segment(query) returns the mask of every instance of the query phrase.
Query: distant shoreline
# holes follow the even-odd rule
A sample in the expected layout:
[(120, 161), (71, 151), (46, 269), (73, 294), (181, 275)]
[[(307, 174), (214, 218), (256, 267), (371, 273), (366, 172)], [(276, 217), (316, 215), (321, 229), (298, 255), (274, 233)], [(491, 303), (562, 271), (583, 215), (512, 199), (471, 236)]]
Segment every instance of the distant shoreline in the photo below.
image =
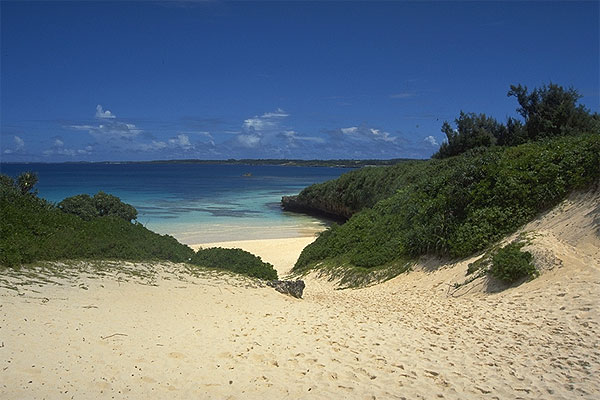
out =
[(379, 159), (357, 160), (349, 159), (321, 160), (315, 159), (311, 160), (289, 159), (238, 159), (216, 160), (185, 159), (177, 160), (161, 160), (139, 161), (79, 161), (57, 162), (41, 162), (37, 161), (25, 162), (2, 162), (1, 164), (84, 164), (116, 165), (123, 164), (190, 164), (213, 165), (238, 165), (261, 166), (284, 166), (307, 167), (357, 168), (368, 166), (389, 166), (404, 162), (424, 160), (414, 159), (399, 158), (397, 159)]

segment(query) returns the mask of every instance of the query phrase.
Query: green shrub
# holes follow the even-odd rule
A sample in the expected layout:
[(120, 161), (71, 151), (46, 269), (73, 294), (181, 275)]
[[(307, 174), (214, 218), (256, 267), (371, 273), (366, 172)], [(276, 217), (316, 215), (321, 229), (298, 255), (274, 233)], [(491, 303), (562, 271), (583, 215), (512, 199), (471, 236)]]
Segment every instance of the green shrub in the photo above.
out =
[[(395, 260), (427, 254), (456, 257), (468, 256), (484, 249), (507, 234), (515, 231), (542, 211), (557, 204), (572, 190), (585, 187), (600, 178), (600, 134), (559, 137), (512, 147), (479, 148), (470, 150), (456, 157), (415, 163), (405, 163), (392, 167), (372, 168), (363, 173), (356, 171), (317, 189), (328, 202), (336, 195), (342, 202), (346, 195), (345, 190), (337, 191), (342, 182), (354, 191), (359, 191), (362, 182), (374, 193), (379, 184), (388, 185), (382, 177), (389, 170), (398, 189), (372, 206), (363, 208), (354, 214), (346, 223), (329, 229), (303, 250), (294, 268), (298, 270), (312, 267), (328, 259), (344, 256), (352, 265), (370, 268), (386, 264)], [(385, 193), (389, 190), (386, 185), (380, 190)], [(372, 176), (378, 184), (369, 181)]]
[(514, 242), (498, 250), (492, 257), (491, 267), (489, 273), (493, 276), (507, 283), (513, 283), (525, 277), (533, 279), (539, 275), (538, 271), (532, 263), (533, 256), (528, 252), (520, 250), (526, 244), (517, 242)]
[(58, 203), (58, 207), (64, 212), (76, 215), (85, 220), (90, 220), (99, 216), (100, 215), (95, 203), (92, 197), (87, 194), (81, 194), (64, 199)]
[(86, 194), (81, 194), (67, 198), (58, 203), (58, 206), (63, 212), (76, 215), (85, 220), (90, 220), (97, 217), (114, 216), (129, 222), (137, 218), (137, 210), (132, 206), (123, 202), (116, 196), (99, 191), (93, 198)]
[(263, 262), (261, 258), (241, 249), (207, 248), (209, 249), (200, 249), (192, 258), (190, 263), (205, 267), (223, 269), (253, 277), (266, 280), (273, 280), (277, 279), (277, 272), (271, 264)]
[(15, 185), (14, 179), (13, 178), (9, 176), (4, 174), (0, 174), (0, 187), (3, 188), (13, 188)]
[(126, 203), (124, 203), (117, 197), (101, 191), (94, 195), (93, 200), (96, 209), (97, 209), (99, 216), (115, 216), (123, 219), (127, 221), (135, 220), (137, 217), (137, 210), (132, 206)]
[(188, 261), (194, 253), (192, 249), (179, 243), (173, 238), (166, 235), (162, 236), (150, 231), (139, 224), (134, 224), (114, 216), (84, 220), (74, 215), (63, 212), (56, 206), (35, 196), (23, 195), (18, 191), (3, 187), (0, 191), (0, 265), (13, 266), (38, 261), (49, 261), (63, 259), (115, 259), (138, 260), (168, 260), (176, 262)]
[(37, 193), (33, 190), (38, 181), (38, 177), (36, 173), (29, 171), (20, 174), (17, 178), (16, 185), (20, 190), (22, 194), (26, 194), (30, 193), (35, 194)]

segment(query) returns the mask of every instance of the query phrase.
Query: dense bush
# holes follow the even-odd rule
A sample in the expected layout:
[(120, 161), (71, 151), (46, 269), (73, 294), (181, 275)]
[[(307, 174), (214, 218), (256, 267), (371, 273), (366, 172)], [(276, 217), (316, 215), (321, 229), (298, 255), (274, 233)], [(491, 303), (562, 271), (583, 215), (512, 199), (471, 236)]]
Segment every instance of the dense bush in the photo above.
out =
[(419, 169), (410, 167), (424, 162), (416, 160), (414, 161), (403, 161), (393, 166), (383, 168), (379, 167), (366, 167), (346, 173), (334, 180), (312, 185), (304, 189), (297, 197), (297, 201), (306, 207), (336, 215), (342, 218), (349, 218), (355, 213), (364, 208), (373, 206), (379, 201), (392, 195), (407, 181), (415, 179), (412, 175), (419, 173)]
[(93, 198), (86, 194), (81, 194), (67, 198), (58, 203), (58, 207), (64, 212), (76, 215), (86, 220), (90, 220), (97, 217), (108, 216), (113, 216), (121, 218), (127, 221), (135, 220), (137, 217), (137, 210), (132, 206), (123, 202), (117, 197), (100, 191)]
[(85, 220), (90, 220), (99, 216), (99, 213), (95, 205), (92, 197), (87, 194), (81, 194), (66, 198), (58, 203), (58, 207), (64, 212), (76, 215)]
[(83, 220), (77, 216), (65, 213), (49, 202), (34, 196), (25, 196), (9, 187), (1, 186), (0, 193), (0, 265), (11, 266), (41, 260), (75, 259), (82, 258), (142, 260), (158, 259), (179, 262), (187, 261), (193, 254), (193, 250), (179, 243), (172, 237), (159, 235), (148, 230), (140, 224), (133, 224), (117, 217), (96, 218), (88, 221)]
[(489, 273), (499, 279), (507, 283), (513, 283), (523, 278), (527, 277), (532, 280), (540, 274), (532, 263), (533, 257), (531, 253), (522, 251), (523, 243), (514, 242), (498, 250), (493, 256), (491, 266)]
[(239, 249), (210, 248), (199, 250), (192, 258), (191, 263), (205, 267), (223, 269), (253, 277), (266, 280), (273, 280), (277, 279), (277, 273), (271, 264), (263, 262), (260, 258), (246, 251)]
[(456, 155), (462, 153), (466, 150), (483, 146), (488, 147), (496, 144), (498, 137), (505, 136), (506, 127), (498, 122), (494, 119), (483, 114), (465, 113), (461, 111), (459, 118), (455, 120), (457, 128), (453, 129), (448, 122), (444, 122), (442, 128), (442, 132), (446, 134), (447, 141), (442, 144), (435, 158), (444, 158)]
[[(541, 211), (558, 203), (570, 191), (587, 185), (600, 177), (600, 134), (562, 137), (511, 147), (480, 148), (468, 151), (460, 156), (418, 163), (407, 163), (396, 166), (393, 173), (398, 179), (394, 184), (401, 188), (393, 195), (378, 202), (371, 208), (364, 208), (342, 225), (329, 229), (303, 251), (295, 267), (301, 269), (313, 266), (326, 259), (341, 258), (356, 266), (371, 267), (385, 264), (401, 258), (426, 254), (459, 257), (470, 255), (480, 250), (529, 221)], [(380, 173), (384, 174), (388, 167), (382, 167)], [(354, 176), (365, 177), (355, 172)], [(335, 190), (336, 185), (328, 187)], [(349, 174), (344, 179), (352, 178)]]

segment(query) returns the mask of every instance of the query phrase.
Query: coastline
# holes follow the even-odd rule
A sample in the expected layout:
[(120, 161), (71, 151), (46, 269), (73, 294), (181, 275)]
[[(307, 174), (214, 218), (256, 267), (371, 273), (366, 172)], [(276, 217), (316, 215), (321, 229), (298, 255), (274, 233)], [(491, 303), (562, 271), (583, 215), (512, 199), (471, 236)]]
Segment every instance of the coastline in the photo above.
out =
[[(266, 398), (381, 398), (508, 399), (573, 398), (596, 399), (600, 394), (599, 318), (600, 290), (600, 245), (595, 218), (598, 202), (585, 196), (567, 201), (522, 229), (532, 233), (529, 248), (545, 271), (537, 279), (495, 293), (483, 277), (454, 292), (453, 284), (465, 281), (468, 265), (478, 257), (447, 264), (434, 259), (423, 259), (411, 271), (380, 284), (359, 289), (337, 290), (334, 283), (310, 274), (302, 278), (306, 283), (303, 299), (287, 297), (254, 280), (220, 271), (202, 271), (198, 274), (186, 274), (186, 266), (169, 263), (136, 263), (114, 262), (116, 268), (89, 275), (76, 266), (70, 280), (62, 276), (44, 279), (43, 275), (27, 286), (14, 281), (16, 290), (0, 286), (0, 398), (171, 398), (175, 399), (204, 398), (259, 399)], [(284, 277), (312, 236), (282, 239), (231, 241), (217, 245), (247, 249), (269, 261)], [(156, 270), (152, 279), (146, 279), (149, 269)], [(134, 274), (125, 277), (125, 268)]]

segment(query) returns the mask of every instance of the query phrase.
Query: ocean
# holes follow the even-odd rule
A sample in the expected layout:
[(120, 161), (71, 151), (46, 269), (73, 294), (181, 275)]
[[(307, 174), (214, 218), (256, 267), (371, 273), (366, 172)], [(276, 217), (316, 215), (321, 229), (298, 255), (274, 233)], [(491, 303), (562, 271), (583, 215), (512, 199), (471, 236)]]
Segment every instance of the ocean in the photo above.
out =
[(83, 193), (92, 195), (100, 191), (115, 195), (138, 209), (138, 222), (158, 233), (172, 235), (184, 244), (194, 244), (224, 241), (294, 237), (310, 235), (324, 229), (328, 222), (308, 216), (282, 211), (280, 207), (281, 196), (295, 194), (311, 184), (337, 178), (349, 168), (315, 167), (187, 164), (117, 163), (45, 164), (30, 163), (26, 164), (0, 164), (1, 173), (15, 177), (26, 170), (38, 173), (39, 182), (36, 186), (39, 196), (56, 203), (67, 197)]

